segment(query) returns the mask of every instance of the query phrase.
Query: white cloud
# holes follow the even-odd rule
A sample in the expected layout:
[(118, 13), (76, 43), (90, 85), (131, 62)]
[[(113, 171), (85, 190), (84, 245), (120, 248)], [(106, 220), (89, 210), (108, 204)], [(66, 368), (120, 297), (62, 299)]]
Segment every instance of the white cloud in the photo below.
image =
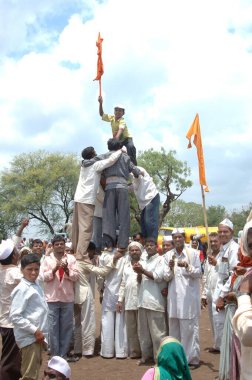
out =
[[(105, 72), (102, 81), (105, 111), (111, 112), (115, 103), (123, 103), (126, 108), (126, 118), (138, 150), (167, 148), (177, 150), (177, 159), (188, 160), (195, 185), (185, 195), (186, 200), (199, 201), (197, 161), (195, 150), (188, 151), (185, 135), (197, 112), (199, 113), (204, 147), (207, 179), (212, 190), (208, 201), (230, 207), (234, 204), (246, 204), (251, 201), (248, 181), (249, 169), (244, 170), (244, 160), (250, 160), (252, 81), (251, 73), (252, 56), (249, 52), (252, 45), (251, 18), (252, 2), (231, 0), (204, 2), (197, 0), (188, 1), (182, 0), (177, 1), (157, 0), (153, 2), (127, 0), (89, 1), (77, 1), (64, 0), (36, 2), (22, 1), (11, 3), (0, 0), (0, 12), (5, 15), (5, 21), (0, 27), (1, 44), (0, 79), (1, 164), (6, 166), (12, 156), (22, 152), (41, 148), (78, 152), (86, 145), (94, 145), (98, 151), (104, 151), (110, 132), (109, 126), (100, 121), (98, 114), (98, 83), (92, 81), (96, 74), (97, 53), (95, 43), (99, 30), (104, 39), (103, 54)], [(234, 179), (237, 175), (239, 179), (234, 186)], [(236, 199), (239, 193), (239, 200), (232, 201), (232, 196)]]

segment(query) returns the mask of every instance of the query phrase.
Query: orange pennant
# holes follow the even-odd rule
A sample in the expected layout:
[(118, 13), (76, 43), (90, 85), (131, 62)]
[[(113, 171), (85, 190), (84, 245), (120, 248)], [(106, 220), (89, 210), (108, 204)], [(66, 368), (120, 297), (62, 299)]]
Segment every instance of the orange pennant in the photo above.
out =
[(188, 148), (192, 148), (191, 139), (194, 134), (194, 137), (193, 142), (197, 149), (198, 162), (199, 166), (199, 177), (200, 185), (204, 186), (204, 188), (205, 192), (209, 192), (209, 190), (206, 181), (205, 174), (205, 170), (204, 159), (202, 143), (200, 127), (199, 118), (198, 114), (196, 114), (196, 116), (190, 128), (187, 133), (186, 137), (189, 141), (188, 146)]
[(103, 37), (102, 39), (99, 32), (98, 37), (96, 44), (96, 45), (98, 49), (97, 53), (98, 57), (97, 64), (97, 75), (95, 79), (93, 80), (101, 80), (101, 76), (103, 75), (104, 71), (103, 63), (102, 58), (102, 47)]

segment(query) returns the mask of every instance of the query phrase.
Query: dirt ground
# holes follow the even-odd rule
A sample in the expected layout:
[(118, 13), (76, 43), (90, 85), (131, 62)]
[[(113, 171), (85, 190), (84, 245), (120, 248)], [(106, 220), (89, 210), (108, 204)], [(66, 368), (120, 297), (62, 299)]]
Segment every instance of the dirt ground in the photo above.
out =
[[(146, 366), (142, 366), (140, 367), (136, 365), (136, 360), (128, 359), (104, 359), (98, 356), (89, 359), (83, 358), (76, 363), (70, 364), (72, 371), (72, 375), (71, 380), (140, 380), (145, 371), (150, 367)], [(212, 340), (207, 310), (203, 310), (201, 318), (200, 334), (201, 350), (201, 365), (198, 369), (191, 371), (192, 377), (193, 380), (213, 380), (218, 376), (219, 354), (211, 354), (206, 351), (207, 348), (211, 347)], [(97, 326), (99, 326), (101, 308), (98, 302), (98, 298), (96, 296)], [(46, 355), (43, 364), (42, 369), (44, 369), (46, 362)], [(97, 329), (97, 337), (99, 334), (99, 329)], [(97, 338), (97, 346), (99, 346), (99, 341)]]

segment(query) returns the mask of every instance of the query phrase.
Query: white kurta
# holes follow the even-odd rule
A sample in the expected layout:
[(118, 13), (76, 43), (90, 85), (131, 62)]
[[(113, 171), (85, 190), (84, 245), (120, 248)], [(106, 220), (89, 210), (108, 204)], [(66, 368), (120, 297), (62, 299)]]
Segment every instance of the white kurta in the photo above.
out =
[(74, 310), (75, 320), (74, 347), (74, 351), (79, 354), (86, 355), (93, 355), (94, 351), (95, 341), (95, 331), (96, 327), (95, 322), (95, 311), (93, 293), (90, 284), (90, 279), (93, 274), (85, 270), (83, 262), (77, 261), (77, 267), (79, 271), (79, 277), (75, 284), (75, 306)]
[[(214, 337), (214, 348), (216, 349), (220, 349), (220, 342), (218, 339), (216, 320), (216, 318), (214, 318), (214, 314), (216, 317), (216, 312), (212, 308), (217, 306), (215, 306), (215, 303), (213, 307), (213, 297), (217, 283), (218, 273), (216, 269), (216, 266), (210, 264), (207, 259), (205, 266), (204, 273), (202, 280), (202, 283), (203, 289), (201, 298), (207, 299), (208, 310), (209, 318), (211, 325), (212, 333)], [(218, 260), (219, 256), (217, 253), (216, 260)]]
[(225, 310), (216, 311), (216, 303), (219, 297), (225, 297), (229, 293), (231, 284), (231, 279), (233, 268), (237, 265), (238, 261), (238, 250), (239, 246), (234, 240), (230, 240), (229, 242), (221, 247), (218, 257), (216, 266), (217, 276), (215, 290), (213, 294), (212, 305), (212, 311), (214, 324), (215, 342), (215, 348), (220, 350), (225, 318)]
[(137, 273), (133, 269), (132, 265), (130, 261), (125, 263), (123, 273), (121, 284), (119, 289), (119, 293), (118, 302), (124, 302), (125, 318), (126, 325), (129, 354), (130, 358), (141, 357), (141, 352), (140, 345), (138, 337), (138, 307), (137, 309), (138, 301), (138, 296), (140, 285), (137, 280)]
[(156, 311), (165, 312), (165, 300), (161, 293), (161, 290), (167, 287), (166, 283), (163, 279), (164, 271), (163, 273), (164, 267), (164, 258), (157, 253), (145, 261), (141, 261), (142, 266), (145, 270), (153, 273), (154, 280), (150, 279), (146, 276), (143, 275), (139, 292), (138, 307)]
[(224, 297), (228, 294), (230, 290), (231, 276), (234, 266), (236, 266), (238, 262), (238, 252), (239, 246), (234, 240), (230, 240), (229, 242), (221, 247), (216, 266), (216, 270), (218, 273), (217, 281), (213, 298), (215, 303), (219, 297)]
[[(169, 326), (169, 334), (181, 341), (185, 351), (188, 363), (193, 364), (199, 364), (200, 347), (199, 346), (199, 319), (201, 307), (200, 304), (200, 278), (202, 274), (199, 253), (195, 250), (185, 247), (180, 254), (174, 249), (167, 252), (164, 256), (164, 276), (165, 280), (169, 281), (168, 288), (168, 304)], [(188, 268), (180, 267), (177, 266), (178, 261), (186, 261), (188, 264)], [(169, 268), (169, 261), (173, 259), (175, 260), (175, 265), (173, 269)]]
[(138, 307), (139, 307), (138, 320), (139, 337), (142, 354), (142, 360), (144, 361), (151, 358), (155, 358), (160, 344), (160, 340), (167, 335), (165, 316), (165, 299), (162, 295), (161, 291), (167, 287), (167, 283), (163, 280), (164, 258), (157, 253), (141, 263), (143, 268), (147, 271), (152, 273), (154, 280), (144, 275), (143, 274), (139, 292)]
[(132, 175), (134, 192), (141, 211), (147, 206), (158, 193), (158, 191), (154, 182), (152, 178), (144, 168), (138, 166), (138, 168), (145, 174), (142, 176), (138, 176), (140, 177), (136, 178)]
[(123, 300), (125, 304), (124, 309), (127, 310), (137, 310), (138, 306), (138, 296), (140, 285), (137, 280), (137, 274), (133, 269), (131, 262), (130, 262), (125, 263), (122, 279), (119, 290), (119, 296), (118, 300), (119, 302), (123, 302)]
[[(119, 291), (125, 263), (128, 261), (128, 257), (126, 256), (118, 260), (113, 269), (106, 275), (104, 285), (105, 287), (103, 295), (102, 308), (101, 333), (101, 356), (109, 358), (115, 356), (119, 358), (127, 357), (128, 353), (127, 341), (127, 337), (124, 312), (120, 313), (116, 313), (116, 305), (118, 301)], [(113, 258), (114, 252), (104, 253), (99, 265), (110, 265)]]
[[(184, 248), (180, 256), (175, 249), (168, 251), (164, 256), (164, 279), (169, 282), (168, 287), (168, 312), (169, 318), (190, 319), (197, 317), (199, 317), (201, 308), (200, 303), (200, 279), (202, 275), (200, 260), (199, 255), (197, 251), (189, 248)], [(177, 267), (177, 260), (186, 261), (189, 265), (188, 269), (181, 267)], [(169, 267), (169, 261), (176, 255), (175, 262), (175, 266), (172, 271)]]

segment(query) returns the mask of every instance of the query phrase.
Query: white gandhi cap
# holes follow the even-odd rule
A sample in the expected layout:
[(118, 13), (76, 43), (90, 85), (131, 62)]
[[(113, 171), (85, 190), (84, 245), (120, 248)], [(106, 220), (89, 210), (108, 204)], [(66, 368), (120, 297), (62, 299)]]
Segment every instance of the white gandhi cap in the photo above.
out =
[(221, 222), (220, 221), (219, 225), (223, 225), (229, 227), (232, 231), (233, 229), (233, 223), (227, 218), (226, 218)]
[(0, 245), (0, 260), (3, 260), (7, 258), (13, 252), (14, 246), (14, 242), (10, 239), (6, 239), (8, 240), (2, 240), (1, 244)]
[(67, 377), (65, 378), (70, 378), (71, 374), (71, 370), (66, 360), (61, 357), (57, 356), (53, 356), (49, 361), (48, 363), (48, 367), (57, 371), (65, 376)]

